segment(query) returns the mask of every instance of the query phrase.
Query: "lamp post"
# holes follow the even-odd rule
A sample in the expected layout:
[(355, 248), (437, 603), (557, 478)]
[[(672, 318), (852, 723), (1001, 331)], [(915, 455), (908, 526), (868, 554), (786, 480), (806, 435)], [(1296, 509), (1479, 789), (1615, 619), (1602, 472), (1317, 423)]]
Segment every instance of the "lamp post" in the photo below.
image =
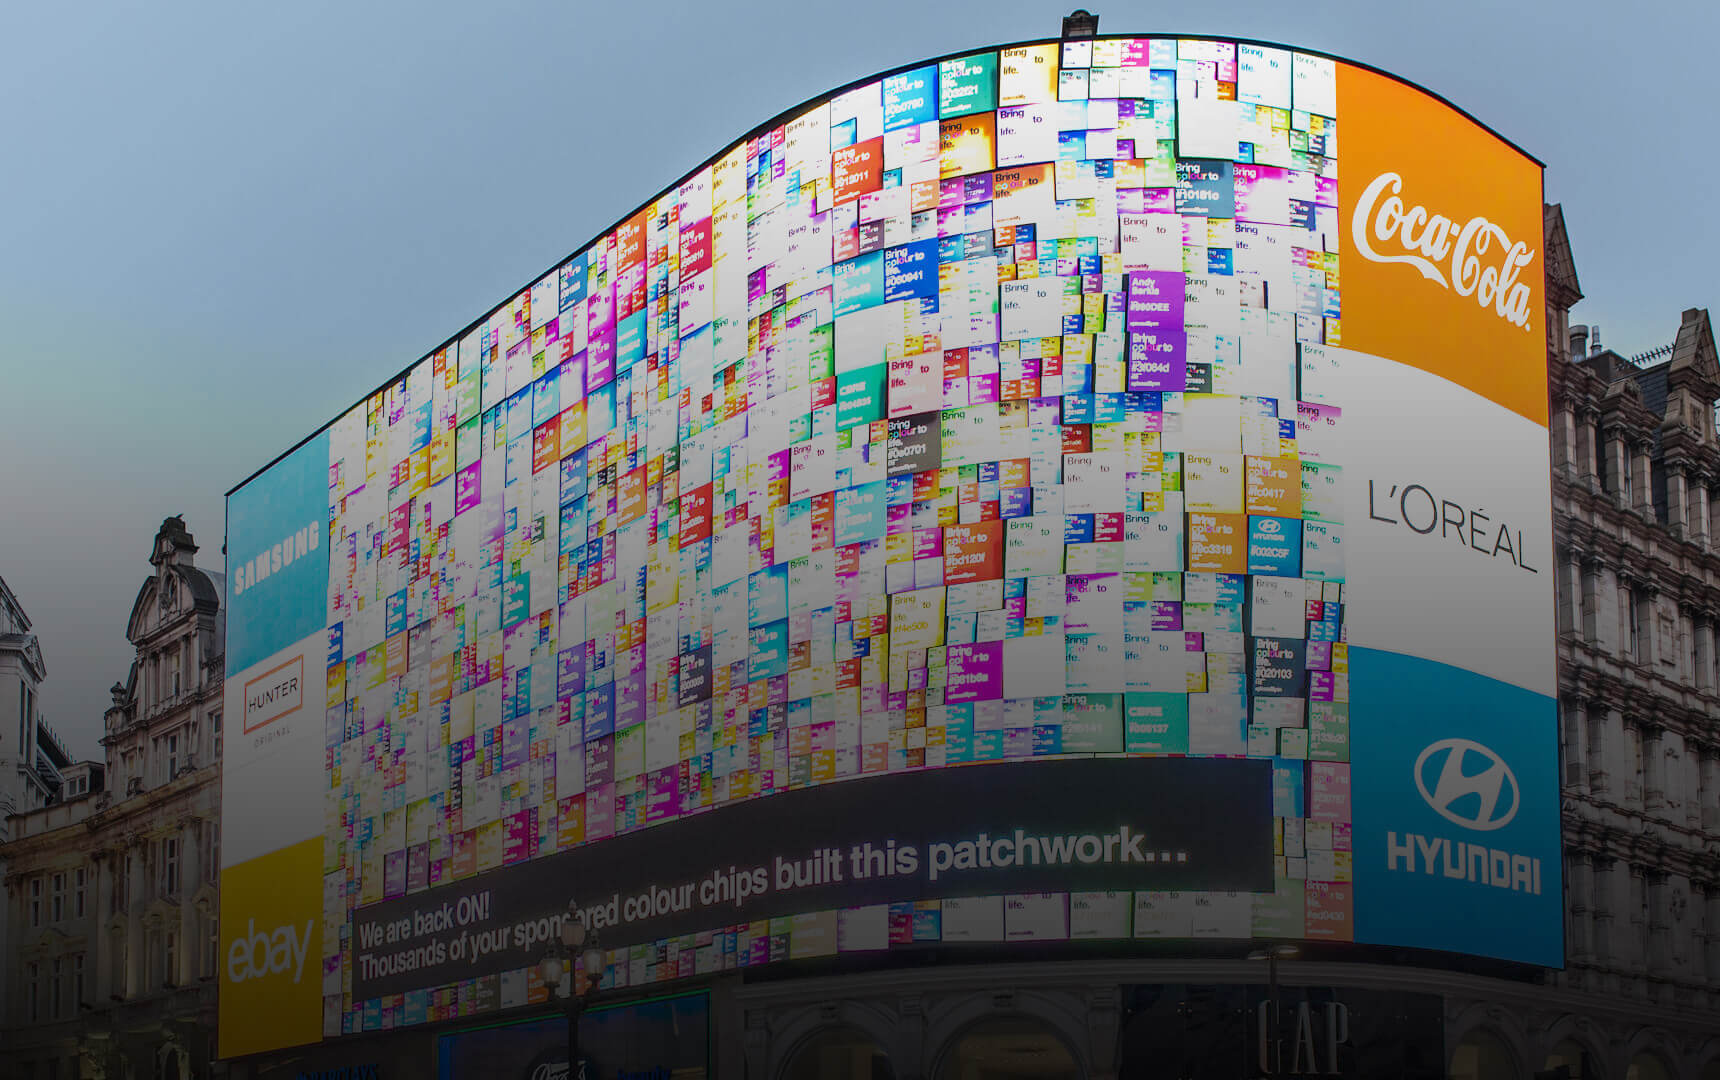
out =
[(1246, 958), (1251, 961), (1265, 960), (1268, 965), (1269, 999), (1269, 1029), (1271, 1052), (1270, 1066), (1272, 1075), (1282, 1075), (1282, 1052), (1281, 1023), (1277, 966), (1280, 959), (1290, 959), (1300, 954), (1295, 945), (1278, 944), (1251, 951)]
[[(602, 978), (603, 954), (597, 932), (588, 928), (576, 901), (570, 901), (560, 926), (557, 940), (551, 942), (539, 965), (540, 976), (566, 1017), (568, 1072), (569, 1080), (584, 1080), (584, 1069), (579, 1047), (579, 1019), (584, 1010), (587, 996)], [(570, 980), (570, 993), (560, 991), (564, 974)]]

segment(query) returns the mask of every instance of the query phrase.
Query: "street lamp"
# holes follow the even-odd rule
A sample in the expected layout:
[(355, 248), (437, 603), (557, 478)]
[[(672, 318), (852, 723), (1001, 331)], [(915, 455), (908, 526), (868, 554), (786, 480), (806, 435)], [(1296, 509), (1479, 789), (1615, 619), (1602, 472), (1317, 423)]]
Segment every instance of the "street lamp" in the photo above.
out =
[[(601, 979), (604, 957), (596, 930), (587, 928), (577, 901), (569, 901), (567, 912), (561, 922), (557, 940), (551, 942), (539, 965), (539, 973), (552, 998), (563, 1009), (567, 1025), (568, 1080), (584, 1080), (584, 1071), (579, 1049), (579, 1019), (584, 1010), (587, 996)], [(561, 985), (564, 974), (570, 979), (570, 992), (563, 994)]]
[(1268, 968), (1270, 1008), (1271, 1068), (1273, 1075), (1280, 1075), (1282, 1071), (1282, 1048), (1280, 1007), (1277, 968), (1279, 959), (1289, 960), (1300, 954), (1297, 946), (1286, 944), (1278, 944), (1251, 951), (1246, 958), (1251, 961), (1267, 961)]

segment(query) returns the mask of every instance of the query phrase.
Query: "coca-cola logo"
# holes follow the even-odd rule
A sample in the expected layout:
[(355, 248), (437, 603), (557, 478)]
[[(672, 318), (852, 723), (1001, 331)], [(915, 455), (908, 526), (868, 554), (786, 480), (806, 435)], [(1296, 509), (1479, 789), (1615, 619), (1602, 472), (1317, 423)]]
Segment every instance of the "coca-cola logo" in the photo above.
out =
[[(1513, 325), (1530, 330), (1530, 285), (1519, 278), (1537, 253), (1521, 241), (1513, 241), (1501, 227), (1479, 214), (1462, 223), (1419, 204), (1407, 205), (1400, 194), (1404, 183), (1400, 174), (1385, 171), (1369, 182), (1357, 203), (1351, 221), (1352, 241), (1363, 258), (1379, 263), (1402, 263), (1416, 268), (1423, 277), (1475, 302)], [(1386, 250), (1376, 250), (1375, 242)]]

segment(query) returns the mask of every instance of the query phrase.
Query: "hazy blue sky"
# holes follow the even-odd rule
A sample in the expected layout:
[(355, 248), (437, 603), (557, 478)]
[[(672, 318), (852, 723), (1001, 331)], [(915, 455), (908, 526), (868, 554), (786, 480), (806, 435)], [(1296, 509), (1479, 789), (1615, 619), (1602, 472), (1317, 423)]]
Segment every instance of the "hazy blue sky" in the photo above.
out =
[[(127, 673), (126, 623), (160, 519), (181, 512), (203, 547), (199, 562), (220, 566), (225, 491), (756, 123), (836, 85), (903, 63), (972, 46), (1055, 35), (1068, 6), (1024, 2), (720, 3), (304, 3), (266, 7), (201, 3), (10, 4), (0, 14), (0, 140), (0, 570), (35, 620), (50, 670), (45, 707), (78, 754), (95, 754), (107, 687)], [(1706, 4), (1310, 2), (1218, 1), (1176, 16), (1161, 6), (1098, 5), (1102, 32), (1237, 35), (1306, 46), (1379, 66), (1437, 91), (1547, 162), (1547, 198), (1563, 204), (1586, 299), (1574, 314), (1628, 354), (1670, 341), (1683, 308), (1720, 302), (1720, 223), (1706, 206), (1719, 165), (1709, 104), (1717, 14)]]

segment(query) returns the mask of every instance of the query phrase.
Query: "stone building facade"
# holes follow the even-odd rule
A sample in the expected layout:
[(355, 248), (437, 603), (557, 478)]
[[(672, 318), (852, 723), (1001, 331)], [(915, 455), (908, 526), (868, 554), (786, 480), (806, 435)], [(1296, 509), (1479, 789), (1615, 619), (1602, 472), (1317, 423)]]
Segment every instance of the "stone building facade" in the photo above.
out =
[(42, 687), (48, 675), (41, 647), (25, 609), (11, 588), (0, 577), (0, 843), (7, 838), (5, 817), (45, 806), (61, 794), (63, 771), (72, 765), (71, 755), (46, 721), (40, 703)]
[(1670, 343), (1631, 359), (1600, 345), (1598, 328), (1569, 325), (1569, 309), (1581, 295), (1558, 207), (1547, 213), (1549, 367), (1567, 917), (1567, 968), (1549, 979), (1573, 1023), (1570, 1037), (1592, 1063), (1582, 1076), (1718, 1076), (1720, 1043), (1720, 650), (1720, 447), (1714, 426), (1720, 371), (1708, 311), (1686, 309)]
[(125, 631), (137, 654), (125, 681), (112, 687), (113, 703), (104, 716), (103, 765), (77, 771), (82, 790), (8, 818), (11, 838), (3, 847), (8, 922), (15, 930), (7, 944), (0, 1076), (27, 1080), (99, 1077), (115, 1080), (186, 1080), (210, 1076), (215, 1009), (219, 770), (224, 586), (222, 575), (195, 566), (196, 543), (178, 517), (166, 519), (151, 548), (152, 573), (136, 597)]

